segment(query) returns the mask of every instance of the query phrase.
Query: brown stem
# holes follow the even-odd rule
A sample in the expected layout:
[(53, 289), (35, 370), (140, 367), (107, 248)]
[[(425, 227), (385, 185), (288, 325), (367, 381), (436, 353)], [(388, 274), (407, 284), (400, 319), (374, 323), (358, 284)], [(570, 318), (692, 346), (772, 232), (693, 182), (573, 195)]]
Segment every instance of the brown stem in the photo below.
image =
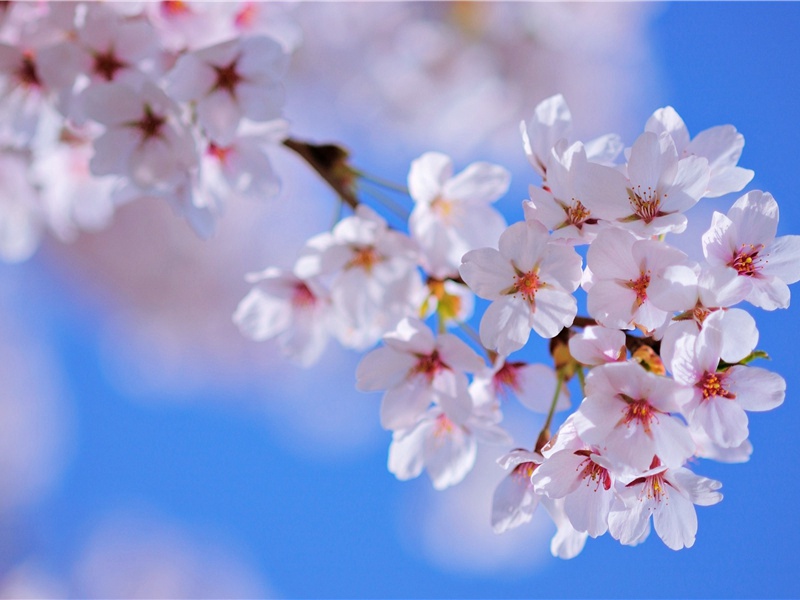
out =
[(283, 141), (283, 145), (292, 150), (308, 163), (326, 182), (336, 192), (338, 196), (354, 210), (359, 205), (359, 201), (352, 188), (354, 173), (347, 163), (348, 152), (340, 146), (333, 144), (325, 144), (319, 145), (290, 138)]

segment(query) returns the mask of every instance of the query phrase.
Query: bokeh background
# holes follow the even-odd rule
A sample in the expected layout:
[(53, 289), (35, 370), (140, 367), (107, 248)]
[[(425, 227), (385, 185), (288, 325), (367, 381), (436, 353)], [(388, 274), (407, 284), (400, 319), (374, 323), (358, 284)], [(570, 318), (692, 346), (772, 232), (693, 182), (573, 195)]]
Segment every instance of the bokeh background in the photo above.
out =
[[(67, 245), (50, 239), (28, 263), (0, 268), (0, 596), (17, 597), (795, 597), (800, 468), (793, 436), (800, 428), (800, 312), (796, 306), (770, 313), (754, 309), (769, 366), (787, 379), (787, 399), (779, 410), (751, 416), (752, 459), (741, 466), (700, 461), (695, 472), (722, 480), (725, 499), (717, 506), (698, 509), (700, 525), (695, 547), (674, 553), (654, 535), (638, 548), (622, 547), (608, 536), (588, 542), (581, 556), (567, 562), (549, 556), (550, 525), (545, 517), (500, 538), (491, 533), (488, 522), (491, 492), (503, 473), (494, 463), (495, 448), (480, 453), (477, 468), (460, 486), (435, 494), (426, 478), (400, 483), (385, 469), (390, 435), (378, 426), (378, 395), (359, 394), (353, 387), (357, 354), (331, 346), (318, 366), (306, 371), (287, 362), (269, 345), (242, 339), (229, 317), (248, 289), (242, 275), (275, 264), (287, 267), (304, 239), (328, 227), (337, 213), (332, 196), (293, 156), (277, 151), (273, 160), (283, 180), (282, 196), (266, 205), (230, 206), (213, 240), (201, 241), (166, 207), (141, 201), (119, 209), (110, 228)], [(284, 36), (303, 36), (287, 80), (287, 114), (296, 137), (345, 143), (356, 166), (402, 183), (411, 160), (431, 148), (453, 154), (459, 169), (476, 159), (500, 162), (513, 172), (512, 190), (499, 204), (510, 221), (521, 218), (520, 202), (533, 179), (516, 128), (540, 100), (560, 90), (568, 99), (580, 136), (618, 131), (630, 145), (653, 109), (671, 104), (693, 132), (731, 122), (746, 136), (741, 164), (757, 173), (749, 188), (771, 191), (781, 205), (780, 235), (800, 232), (797, 176), (800, 75), (800, 3), (686, 3), (665, 4), (303, 4), (277, 8), (276, 19)], [(703, 201), (692, 213), (696, 248), (713, 210), (725, 211), (735, 197)], [(506, 420), (522, 445), (536, 434), (536, 419), (510, 409)], [(532, 341), (531, 358), (545, 361), (545, 343)]]

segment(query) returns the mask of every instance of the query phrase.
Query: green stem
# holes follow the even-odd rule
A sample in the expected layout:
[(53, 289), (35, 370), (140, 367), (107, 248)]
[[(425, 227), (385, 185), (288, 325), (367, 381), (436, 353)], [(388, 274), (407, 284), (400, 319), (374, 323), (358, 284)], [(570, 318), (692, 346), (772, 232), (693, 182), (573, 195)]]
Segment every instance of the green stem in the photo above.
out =
[(362, 186), (360, 188), (363, 192), (371, 197), (403, 221), (407, 221), (409, 217), (409, 213), (407, 209), (403, 207), (387, 196), (373, 189), (367, 189)]
[(558, 372), (557, 386), (553, 397), (546, 420), (537, 438), (534, 452), (541, 452), (541, 450), (549, 441), (551, 437), (550, 428), (555, 411), (562, 386), (564, 382), (564, 376), (562, 372)]
[(374, 175), (369, 174), (359, 169), (351, 167), (353, 173), (360, 178), (371, 182), (385, 188), (402, 193), (406, 195), (410, 195), (407, 187)]

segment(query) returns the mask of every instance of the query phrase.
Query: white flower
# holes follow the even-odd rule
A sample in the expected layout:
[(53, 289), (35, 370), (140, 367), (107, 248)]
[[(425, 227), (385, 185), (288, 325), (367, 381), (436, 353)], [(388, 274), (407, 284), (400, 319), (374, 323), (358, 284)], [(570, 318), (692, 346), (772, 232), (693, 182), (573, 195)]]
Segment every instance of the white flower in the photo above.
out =
[(499, 166), (486, 163), (473, 163), (458, 175), (453, 175), (453, 165), (450, 158), (440, 153), (428, 152), (412, 162), (408, 178), (409, 192), (416, 204), (409, 218), (409, 229), (411, 236), (419, 245), (423, 254), (423, 266), (431, 276), (441, 279), (456, 274), (463, 255), (469, 250), (487, 246), (494, 246), (506, 226), (505, 218), (490, 205), (507, 191), (510, 178), (509, 172)]
[(439, 406), (450, 421), (461, 424), (468, 419), (473, 410), (473, 403), (468, 391), (468, 380), (465, 372), (476, 372), (484, 366), (483, 360), (461, 340), (451, 334), (444, 334), (436, 338), (428, 327), (418, 320), (405, 318), (399, 323), (396, 330), (387, 334), (383, 338), (385, 345), (365, 355), (359, 364), (356, 373), (358, 390), (366, 391), (387, 390), (381, 403), (381, 423), (384, 428), (393, 430), (412, 427), (432, 403)]
[(598, 448), (610, 459), (641, 471), (645, 470), (656, 454), (667, 466), (681, 466), (694, 452), (695, 446), (687, 428), (678, 416), (681, 407), (686, 405), (693, 394), (690, 390), (667, 378), (650, 373), (634, 362), (607, 364), (593, 368), (586, 379), (586, 397), (573, 418), (577, 433), (584, 442)]
[(788, 285), (800, 281), (800, 235), (776, 237), (779, 214), (778, 204), (770, 194), (755, 190), (748, 193), (739, 198), (725, 216), (717, 211), (713, 215), (711, 228), (703, 235), (703, 249), (706, 259), (714, 269), (738, 273), (739, 298), (766, 310), (788, 307), (790, 298)]
[(106, 126), (107, 131), (95, 140), (95, 153), (90, 163), (90, 168), (95, 175), (119, 174), (130, 178), (136, 185), (144, 190), (172, 188), (184, 181), (187, 171), (197, 164), (196, 148), (189, 132), (180, 122), (177, 115), (177, 107), (155, 84), (148, 81), (137, 91), (123, 83), (94, 84), (87, 89), (84, 95), (86, 115)]
[(317, 280), (312, 278), (305, 280), (271, 266), (262, 272), (248, 275), (247, 280), (256, 285), (239, 304), (232, 318), (244, 335), (258, 341), (276, 338), (283, 352), (305, 366), (313, 364), (320, 356), (326, 345), (328, 337), (328, 323), (330, 308), (326, 292)]
[(698, 476), (684, 468), (669, 468), (655, 459), (649, 469), (634, 478), (623, 487), (619, 487), (619, 497), (609, 514), (609, 532), (624, 545), (636, 545), (646, 539), (650, 530), (649, 520), (652, 515), (657, 534), (668, 547), (676, 551), (694, 544), (697, 527), (697, 518), (694, 505), (707, 506), (715, 504), (722, 499), (722, 494), (716, 491), (721, 487), (721, 482)]
[(255, 121), (267, 121), (280, 117), (284, 98), (283, 88), (279, 82), (286, 68), (287, 56), (279, 43), (265, 36), (256, 36), (243, 39), (236, 39), (182, 55), (167, 77), (167, 93), (177, 101), (196, 101), (197, 117), (209, 138), (218, 144), (225, 145), (231, 143), (241, 120), (245, 118)]
[(639, 136), (631, 149), (627, 169), (627, 177), (614, 169), (596, 164), (587, 164), (588, 174), (596, 183), (592, 194), (585, 197), (583, 202), (595, 217), (617, 222), (619, 226), (626, 228), (642, 238), (669, 232), (679, 233), (686, 228), (687, 218), (682, 213), (695, 205), (707, 189), (709, 173), (707, 159), (695, 156), (680, 159), (671, 137), (665, 133), (660, 136), (650, 132), (645, 132)]
[(517, 449), (499, 458), (497, 462), (505, 469), (511, 471), (498, 485), (493, 495), (491, 521), (494, 532), (499, 534), (530, 521), (541, 498), (539, 494), (535, 493), (531, 481), (531, 477), (535, 470), (544, 460), (541, 454), (527, 451), (522, 449)]
[(581, 277), (581, 257), (570, 247), (549, 243), (549, 236), (544, 224), (534, 221), (513, 224), (500, 236), (499, 249), (485, 248), (470, 251), (464, 256), (460, 271), (462, 278), (477, 295), (493, 301), (482, 317), (480, 328), (481, 341), (486, 347), (496, 349), (504, 356), (524, 347), (532, 328), (544, 338), (552, 338), (572, 322), (577, 311), (577, 303), (572, 293), (577, 287)]
[(568, 343), (571, 356), (580, 363), (589, 366), (595, 366), (612, 362), (624, 361), (627, 355), (625, 334), (621, 331), (600, 326), (587, 326), (582, 331), (571, 336)]
[(663, 242), (651, 240), (638, 240), (629, 232), (619, 229), (607, 229), (600, 233), (587, 252), (587, 269), (591, 274), (591, 279), (583, 283), (587, 291), (587, 304), (589, 313), (605, 327), (631, 329), (638, 324), (650, 332), (665, 324), (670, 315), (652, 302), (648, 291), (652, 281), (660, 277), (661, 272), (669, 266), (685, 263), (687, 256)]
[(704, 130), (691, 140), (685, 123), (670, 105), (655, 111), (645, 125), (645, 130), (660, 134), (664, 132), (668, 133), (674, 141), (678, 154), (683, 157), (694, 155), (706, 158), (709, 164), (710, 176), (705, 197), (717, 197), (743, 189), (755, 175), (753, 171), (736, 166), (744, 145), (744, 137), (731, 125), (717, 126)]

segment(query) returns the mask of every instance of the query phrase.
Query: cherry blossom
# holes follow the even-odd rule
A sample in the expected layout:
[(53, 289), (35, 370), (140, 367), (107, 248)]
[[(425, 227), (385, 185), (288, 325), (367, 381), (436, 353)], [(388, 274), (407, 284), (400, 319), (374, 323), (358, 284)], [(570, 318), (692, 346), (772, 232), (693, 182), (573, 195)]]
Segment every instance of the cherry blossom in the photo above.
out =
[(430, 275), (439, 279), (456, 275), (463, 255), (471, 249), (495, 245), (506, 226), (505, 218), (490, 205), (507, 191), (510, 179), (509, 173), (502, 167), (485, 163), (473, 163), (458, 175), (453, 175), (453, 165), (450, 158), (441, 153), (429, 152), (413, 161), (408, 178), (409, 192), (416, 204), (409, 218), (409, 231), (422, 250), (423, 264)]
[(464, 255), (460, 273), (463, 279), (477, 295), (493, 301), (481, 319), (480, 336), (484, 345), (506, 355), (519, 349), (527, 342), (531, 328), (544, 338), (554, 337), (562, 328), (571, 324), (577, 311), (576, 301), (572, 293), (577, 288), (581, 275), (581, 258), (572, 248), (550, 243), (546, 227), (537, 221), (515, 223), (503, 232), (499, 241), (499, 251), (491, 248), (473, 250)]
[(279, 82), (286, 68), (287, 56), (279, 43), (265, 36), (253, 36), (241, 40), (235, 39), (182, 55), (171, 72), (167, 76), (167, 93), (177, 101), (192, 101), (196, 103), (197, 118), (208, 136), (213, 142), (224, 146), (232, 142), (240, 122), (244, 118), (256, 121), (268, 121), (280, 117), (284, 98), (283, 88)]
[(674, 108), (668, 106), (655, 111), (645, 125), (645, 130), (660, 134), (664, 132), (668, 133), (675, 144), (678, 154), (683, 157), (695, 155), (708, 159), (710, 173), (708, 188), (704, 195), (708, 197), (717, 197), (742, 190), (753, 177), (755, 172), (737, 166), (744, 144), (744, 137), (731, 125), (717, 126), (703, 131), (691, 140), (685, 124)]
[(541, 454), (521, 449), (516, 449), (498, 459), (498, 464), (510, 473), (500, 482), (493, 495), (491, 521), (492, 527), (495, 533), (501, 533), (530, 521), (536, 508), (542, 496), (535, 493), (531, 481), (531, 477), (535, 470), (544, 460)]
[(738, 274), (739, 298), (766, 310), (788, 307), (790, 298), (788, 285), (800, 281), (800, 235), (776, 237), (779, 214), (778, 204), (771, 194), (759, 191), (752, 191), (737, 199), (726, 216), (716, 211), (713, 216), (711, 228), (702, 236), (704, 256), (713, 268)]
[(385, 346), (376, 349), (364, 356), (357, 369), (357, 388), (364, 391), (386, 390), (381, 406), (381, 425), (387, 429), (397, 429), (411, 427), (432, 403), (439, 405), (449, 419), (459, 424), (464, 423), (473, 410), (473, 402), (469, 394), (466, 372), (476, 372), (484, 366), (483, 360), (460, 339), (451, 334), (444, 334), (436, 338), (428, 327), (418, 320), (406, 318), (399, 323), (396, 330), (385, 335), (383, 339)]
[(696, 475), (683, 467), (669, 468), (655, 458), (649, 468), (619, 488), (619, 497), (609, 513), (609, 532), (624, 545), (637, 545), (646, 539), (650, 530), (649, 520), (652, 515), (657, 534), (670, 549), (677, 550), (694, 545), (697, 528), (697, 518), (694, 505), (707, 506), (715, 504), (722, 499), (722, 494), (716, 491), (721, 487), (720, 482)]

